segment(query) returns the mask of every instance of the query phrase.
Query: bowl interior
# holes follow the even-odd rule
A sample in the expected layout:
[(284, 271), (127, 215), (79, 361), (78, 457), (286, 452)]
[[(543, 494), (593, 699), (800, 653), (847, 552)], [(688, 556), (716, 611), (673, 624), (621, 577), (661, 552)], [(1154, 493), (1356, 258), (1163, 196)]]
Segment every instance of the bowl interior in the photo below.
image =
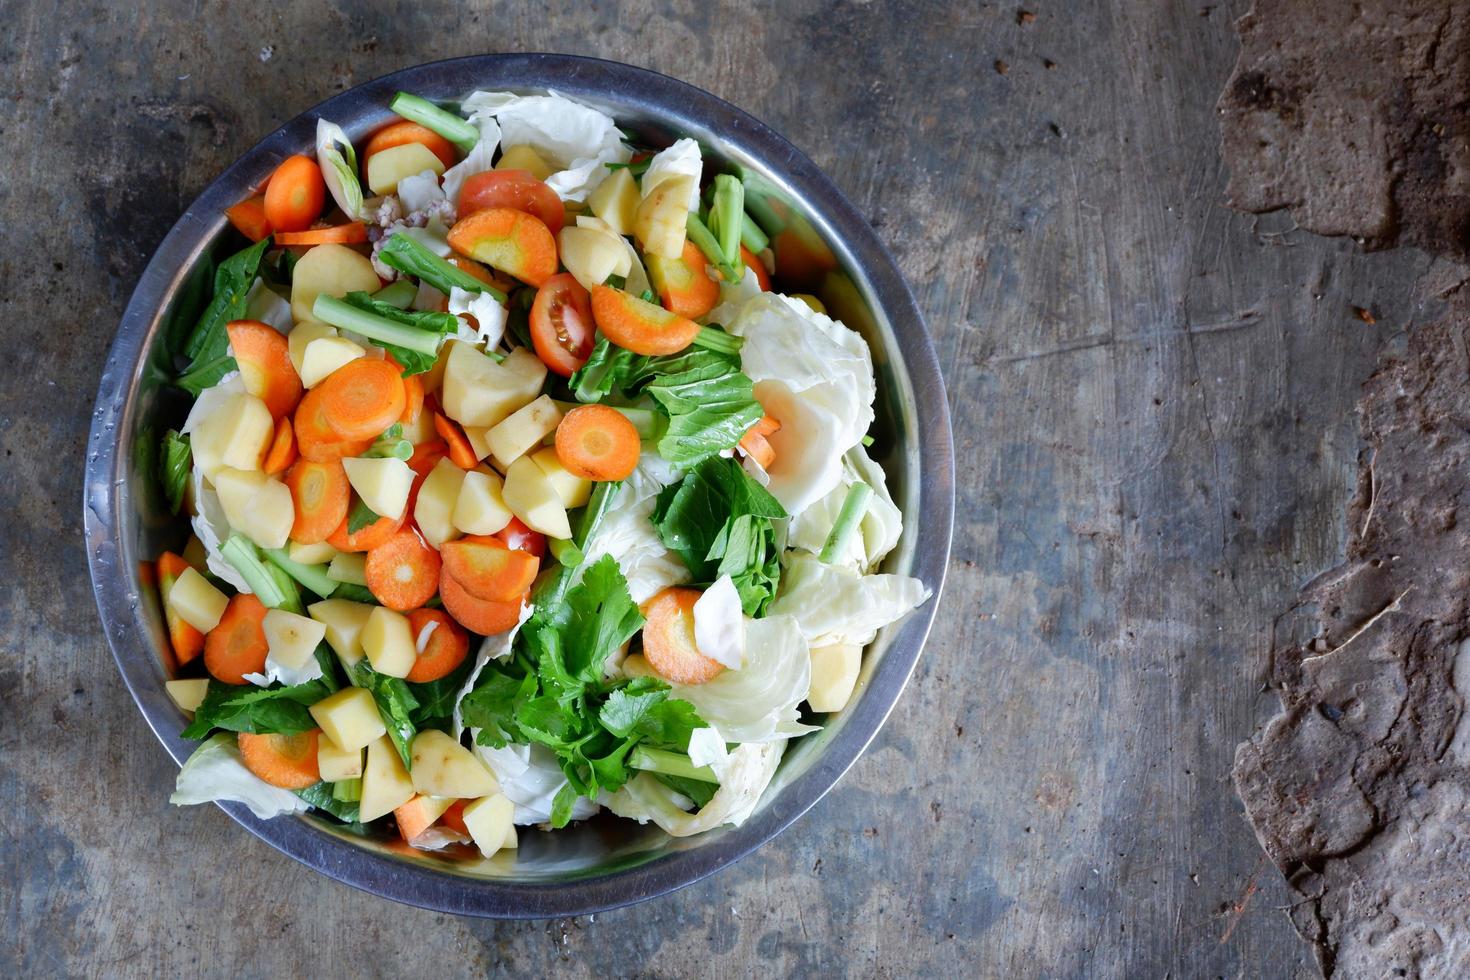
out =
[[(392, 118), (387, 101), (400, 88), (447, 102), (478, 88), (535, 93), (553, 90), (602, 108), (637, 142), (658, 146), (687, 135), (702, 143), (706, 167), (742, 177), (753, 212), (777, 242), (777, 289), (816, 293), (836, 316), (864, 335), (872, 349), (879, 389), (872, 453), (887, 474), (891, 493), (904, 515), (905, 532), (883, 570), (920, 576), (938, 596), (947, 557), (953, 493), (948, 421), (937, 366), (919, 315), (891, 260), (861, 218), (803, 155), (752, 118), (701, 91), (656, 74), (609, 63), (553, 56), (490, 56), (422, 66), (356, 88), (298, 117), (255, 147), (216, 181), (174, 227), (150, 264), (131, 302), (104, 374), (88, 458), (86, 525), (99, 607), (124, 678), (154, 730), (177, 761), (184, 760), (195, 745), (177, 736), (187, 720), (164, 695), (166, 638), (156, 590), (140, 569), (162, 549), (181, 547), (188, 525), (167, 513), (151, 470), (159, 434), (182, 423), (189, 399), (170, 385), (165, 338), (192, 326), (212, 258), (222, 258), (243, 244), (223, 219), (222, 208), (250, 194), (285, 156), (310, 147), (317, 114), (341, 124), (355, 141)], [(260, 821), (236, 804), (224, 805), (234, 818), (271, 844), (345, 881), (404, 901), (449, 911), (502, 916), (566, 915), (625, 904), (689, 883), (745, 854), (795, 819), (830, 787), (876, 733), (912, 669), (932, 615), (933, 602), (882, 633), (867, 652), (853, 702), (818, 732), (792, 744), (755, 814), (744, 825), (682, 839), (606, 815), (552, 834), (524, 833), (519, 850), (484, 860), (463, 847), (432, 854), (407, 848), (394, 836), (357, 836), (324, 819), (309, 816)]]

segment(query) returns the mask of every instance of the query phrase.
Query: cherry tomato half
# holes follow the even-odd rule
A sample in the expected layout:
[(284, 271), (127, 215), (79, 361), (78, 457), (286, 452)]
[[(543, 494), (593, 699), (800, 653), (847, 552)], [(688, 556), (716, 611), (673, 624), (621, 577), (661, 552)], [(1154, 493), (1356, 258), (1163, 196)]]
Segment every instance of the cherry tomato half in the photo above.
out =
[(530, 314), (530, 331), (536, 353), (552, 372), (568, 378), (588, 360), (595, 344), (595, 326), (589, 294), (570, 273), (560, 273), (546, 280), (537, 292)]
[(470, 176), (463, 183), (457, 204), (459, 219), (478, 211), (493, 208), (507, 208), (524, 212), (540, 219), (554, 236), (564, 225), (565, 213), (561, 199), (550, 187), (525, 170), (491, 170)]
[(545, 535), (531, 529), (518, 518), (513, 517), (508, 525), (492, 536), (502, 541), (509, 549), (525, 551), (539, 558), (546, 555), (547, 543)]

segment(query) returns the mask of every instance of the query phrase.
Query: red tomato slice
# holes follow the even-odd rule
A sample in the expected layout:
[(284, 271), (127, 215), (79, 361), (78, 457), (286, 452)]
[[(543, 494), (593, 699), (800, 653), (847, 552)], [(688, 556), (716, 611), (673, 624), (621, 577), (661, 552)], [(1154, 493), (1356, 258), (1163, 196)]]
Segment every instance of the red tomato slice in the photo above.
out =
[(588, 360), (595, 344), (595, 326), (589, 294), (570, 273), (560, 273), (546, 280), (537, 292), (530, 314), (530, 331), (536, 353), (551, 371), (563, 377), (569, 377)]
[(545, 556), (547, 544), (545, 535), (531, 529), (518, 518), (512, 517), (510, 523), (494, 536), (511, 549), (525, 551), (539, 558)]
[(565, 219), (563, 203), (554, 190), (525, 170), (491, 170), (470, 176), (463, 182), (457, 206), (459, 219), (478, 211), (493, 208), (508, 208), (530, 214), (542, 221), (554, 236), (562, 227)]

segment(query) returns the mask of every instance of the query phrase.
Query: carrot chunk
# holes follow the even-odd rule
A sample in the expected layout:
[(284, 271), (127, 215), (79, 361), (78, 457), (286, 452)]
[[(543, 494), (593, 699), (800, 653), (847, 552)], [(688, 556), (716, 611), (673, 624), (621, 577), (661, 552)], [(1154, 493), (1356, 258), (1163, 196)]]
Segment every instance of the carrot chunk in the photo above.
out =
[(471, 595), (478, 599), (497, 602), (508, 602), (517, 599), (530, 588), (539, 570), (541, 560), (528, 552), (507, 547), (502, 541), (490, 536), (467, 536), (444, 544), (441, 548), (445, 571)]
[(404, 612), (417, 608), (430, 600), (438, 589), (441, 561), (440, 554), (427, 545), (415, 530), (399, 528), (388, 540), (368, 551), (365, 563), (365, 575), (368, 588), (381, 604), (393, 610)]
[(321, 777), (318, 761), (318, 743), (320, 732), (314, 729), (307, 732), (289, 735), (238, 733), (237, 739), (244, 765), (255, 775), (271, 785), (290, 790), (302, 790), (320, 781)]
[(268, 182), (263, 201), (264, 212), (274, 232), (297, 232), (306, 230), (320, 216), (325, 198), (325, 185), (319, 166), (313, 158), (295, 154), (281, 163)]
[(595, 285), (591, 290), (593, 316), (599, 330), (613, 343), (639, 354), (652, 356), (676, 353), (687, 347), (699, 333), (700, 327), (692, 320), (649, 303), (622, 290), (603, 285)]
[(626, 479), (637, 466), (641, 450), (641, 443), (636, 429), (626, 417), (611, 407), (593, 404), (575, 407), (564, 415), (556, 430), (555, 447), (558, 459), (569, 472), (584, 479), (604, 482)]
[(321, 382), (313, 392), (320, 391), (322, 400), (320, 410), (329, 426), (342, 440), (374, 439), (402, 416), (406, 406), (405, 386), (398, 367), (383, 360), (360, 356), (340, 367)]
[(440, 583), (440, 594), (445, 609), (457, 622), (470, 631), (482, 635), (492, 635), (506, 631), (517, 623), (522, 602), (521, 597), (505, 603), (478, 599), (472, 595), (454, 578), (441, 570)]
[(278, 419), (294, 410), (302, 397), (303, 385), (289, 357), (289, 349), (286, 337), (269, 325), (256, 320), (235, 320), (226, 325), (230, 349), (239, 367), (246, 390), (264, 402), (274, 418)]
[(247, 683), (244, 674), (262, 672), (269, 648), (262, 624), (267, 610), (256, 596), (244, 592), (231, 598), (218, 624), (207, 634), (203, 656), (206, 669), (216, 679), (228, 684), (241, 685)]

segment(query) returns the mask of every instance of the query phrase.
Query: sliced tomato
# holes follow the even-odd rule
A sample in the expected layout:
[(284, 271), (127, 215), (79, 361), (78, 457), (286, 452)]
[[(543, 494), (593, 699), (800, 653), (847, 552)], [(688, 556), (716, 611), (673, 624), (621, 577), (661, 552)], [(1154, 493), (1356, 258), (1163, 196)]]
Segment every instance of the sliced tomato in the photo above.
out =
[(524, 212), (540, 219), (554, 235), (562, 228), (565, 218), (563, 204), (557, 193), (527, 170), (489, 170), (469, 177), (463, 183), (457, 204), (459, 217), (463, 218), (477, 211), (493, 208), (507, 208)]
[(546, 536), (531, 529), (516, 517), (512, 517), (510, 523), (493, 537), (502, 541), (508, 548), (525, 551), (539, 558), (544, 557), (547, 549)]
[(589, 293), (570, 273), (560, 273), (546, 280), (537, 292), (530, 314), (530, 331), (536, 353), (551, 371), (563, 377), (569, 377), (588, 360), (595, 344), (595, 325)]

